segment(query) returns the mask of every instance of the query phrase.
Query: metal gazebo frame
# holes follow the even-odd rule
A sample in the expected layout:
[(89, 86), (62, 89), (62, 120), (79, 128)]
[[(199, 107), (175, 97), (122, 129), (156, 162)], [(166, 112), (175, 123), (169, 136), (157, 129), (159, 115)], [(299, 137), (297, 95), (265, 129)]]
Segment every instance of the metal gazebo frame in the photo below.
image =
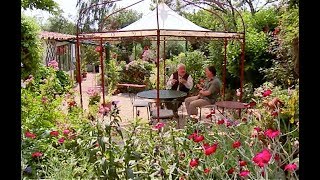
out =
[[(159, 102), (160, 104), (159, 95), (159, 70), (160, 48), (160, 37), (179, 37), (190, 38), (195, 37), (215, 39), (224, 39), (224, 50), (223, 73), (223, 85), (222, 94), (224, 100), (226, 81), (226, 65), (227, 61), (226, 50), (229, 39), (238, 39), (241, 43), (241, 51), (240, 74), (240, 101), (242, 100), (243, 88), (244, 73), (245, 43), (245, 26), (244, 21), (240, 13), (235, 9), (231, 5), (219, 2), (213, 1), (213, 3), (230, 7), (234, 11), (239, 15), (242, 21), (243, 28), (243, 32), (228, 32), (227, 29), (226, 24), (222, 17), (213, 11), (207, 9), (198, 5), (200, 4), (211, 5), (205, 1), (196, 3), (188, 0), (180, 0), (188, 4), (184, 5), (186, 6), (191, 5), (207, 11), (216, 16), (222, 21), (225, 31), (225, 32), (204, 31), (180, 30), (167, 30), (159, 29), (159, 20), (158, 11), (159, 1), (156, 5), (157, 21), (157, 29), (143, 30), (119, 31), (102, 31), (105, 20), (111, 16), (124, 10), (145, 0), (138, 1), (130, 5), (120, 9), (112, 13), (105, 17), (99, 26), (99, 32), (85, 33), (80, 33), (80, 26), (82, 15), (92, 8), (99, 6), (117, 2), (121, 1), (123, 0), (112, 0), (110, 1), (106, 1), (99, 3), (90, 5), (89, 7), (80, 10), (79, 15), (77, 22), (76, 46), (77, 62), (77, 82), (79, 83), (80, 97), (80, 104), (83, 109), (82, 92), (81, 80), (80, 55), (80, 40), (100, 40), (100, 55), (101, 75), (102, 83), (103, 105), (105, 105), (104, 71), (103, 54), (103, 41), (110, 42), (119, 39), (123, 38), (127, 38), (156, 37), (157, 45), (157, 62), (156, 60), (157, 68), (157, 116), (159, 117)], [(159, 122), (159, 118), (157, 119)]]

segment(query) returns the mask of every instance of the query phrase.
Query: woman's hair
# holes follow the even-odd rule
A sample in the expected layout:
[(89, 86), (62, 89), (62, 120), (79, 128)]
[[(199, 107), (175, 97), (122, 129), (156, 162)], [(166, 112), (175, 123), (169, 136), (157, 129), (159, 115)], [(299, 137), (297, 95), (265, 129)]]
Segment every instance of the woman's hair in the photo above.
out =
[(209, 66), (207, 67), (210, 72), (215, 76), (216, 76), (216, 70), (214, 66), (212, 65), (213, 66)]

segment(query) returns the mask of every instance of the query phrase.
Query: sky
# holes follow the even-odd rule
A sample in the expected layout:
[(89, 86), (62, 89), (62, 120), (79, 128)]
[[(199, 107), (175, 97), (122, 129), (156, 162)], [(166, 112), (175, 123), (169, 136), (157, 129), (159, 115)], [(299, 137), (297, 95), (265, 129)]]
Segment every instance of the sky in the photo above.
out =
[[(53, 0), (58, 3), (60, 7), (64, 12), (63, 15), (67, 18), (73, 21), (76, 21), (77, 13), (76, 5), (77, 1), (78, 0)], [(51, 16), (48, 12), (40, 10), (27, 10), (25, 11), (21, 11), (25, 14), (30, 16), (34, 16), (43, 23)], [(150, 12), (149, 7), (151, 0), (145, 0), (129, 8), (135, 10), (144, 14)], [(117, 3), (117, 7), (124, 7), (132, 4), (139, 1), (140, 0), (123, 0), (118, 2)]]

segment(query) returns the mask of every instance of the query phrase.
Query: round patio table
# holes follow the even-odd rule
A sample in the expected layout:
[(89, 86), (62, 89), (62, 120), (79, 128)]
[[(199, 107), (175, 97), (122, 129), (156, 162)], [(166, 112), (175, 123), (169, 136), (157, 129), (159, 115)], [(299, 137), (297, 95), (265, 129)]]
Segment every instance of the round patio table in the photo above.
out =
[(239, 116), (241, 119), (241, 110), (244, 109), (248, 108), (249, 107), (245, 105), (247, 104), (241, 102), (235, 101), (219, 101), (214, 104), (217, 106), (218, 109), (219, 107), (223, 109), (222, 110), (223, 113), (225, 108), (228, 109), (238, 109), (239, 111)]
[[(163, 100), (167, 100), (179, 98), (187, 96), (187, 93), (181, 91), (171, 90), (159, 90), (159, 99)], [(137, 96), (141, 98), (153, 99), (157, 99), (157, 90), (147, 90), (149, 91), (144, 91), (137, 93)]]

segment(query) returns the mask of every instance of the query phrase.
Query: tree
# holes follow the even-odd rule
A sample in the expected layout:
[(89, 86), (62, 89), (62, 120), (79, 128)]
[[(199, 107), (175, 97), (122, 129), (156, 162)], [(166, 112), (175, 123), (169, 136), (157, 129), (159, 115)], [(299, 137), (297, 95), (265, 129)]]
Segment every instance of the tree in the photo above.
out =
[[(142, 17), (142, 14), (137, 12), (137, 11), (130, 9), (124, 9), (124, 10), (111, 16), (107, 19), (106, 20), (103, 26), (103, 29), (106, 30), (115, 30), (123, 28), (127, 26), (136, 21)], [(116, 8), (115, 11), (119, 10), (121, 8)]]
[(60, 10), (60, 9), (57, 3), (53, 0), (21, 0), (21, 7), (26, 10), (27, 9), (31, 9), (31, 10), (35, 9), (39, 9), (42, 10), (47, 11), (54, 14), (59, 12)]
[(67, 34), (76, 34), (76, 28), (74, 23), (70, 21), (66, 18), (60, 13), (61, 14), (56, 15), (53, 17), (48, 18), (47, 22), (43, 28), (44, 30), (53, 32), (57, 32)]
[(41, 63), (42, 51), (40, 39), (39, 37), (40, 29), (39, 25), (37, 24), (35, 19), (22, 15), (21, 20), (21, 62), (23, 65), (23, 67), (21, 71), (21, 78), (25, 78), (30, 75), (30, 74), (35, 75), (39, 68)]
[[(80, 19), (82, 20), (79, 22), (79, 26), (82, 30), (83, 31), (87, 32), (94, 31), (98, 31), (99, 27), (106, 16), (110, 14), (111, 10), (115, 8), (114, 3), (110, 3), (96, 6), (92, 6), (92, 5), (97, 4), (101, 4), (102, 2), (106, 2), (108, 1), (98, 0), (87, 0), (89, 1), (83, 0), (78, 0), (77, 5), (79, 13), (81, 12)], [(91, 6), (93, 7), (92, 8), (88, 8)]]

